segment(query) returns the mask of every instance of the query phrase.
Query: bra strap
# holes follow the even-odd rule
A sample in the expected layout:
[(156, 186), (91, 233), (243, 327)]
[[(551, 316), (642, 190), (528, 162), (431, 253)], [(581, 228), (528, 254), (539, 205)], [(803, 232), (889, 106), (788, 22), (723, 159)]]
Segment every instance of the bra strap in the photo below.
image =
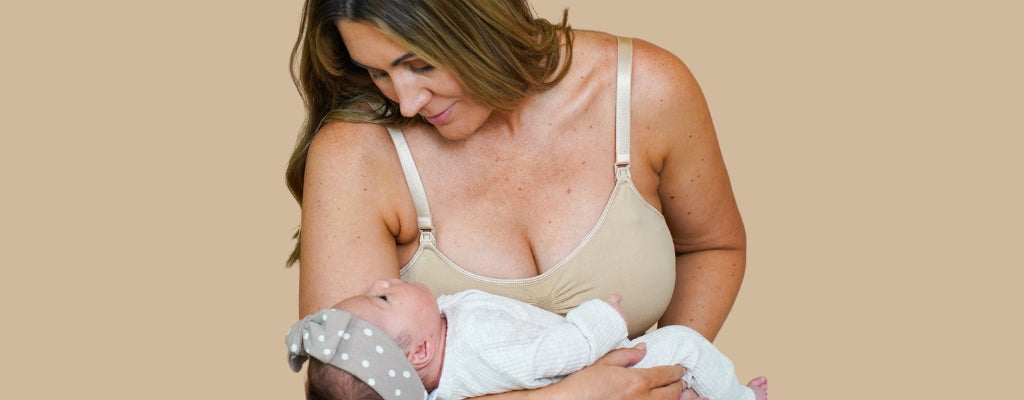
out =
[(632, 64), (632, 47), (631, 38), (625, 37), (618, 37), (618, 55), (616, 87), (616, 159), (615, 168), (617, 178), (629, 178), (630, 150), (630, 99)]
[(418, 227), (421, 232), (421, 238), (433, 241), (433, 229), (431, 216), (424, 187), (421, 180), (410, 150), (401, 130), (388, 127), (388, 131), (396, 148), (400, 161), (414, 204), (417, 215), (417, 219)]

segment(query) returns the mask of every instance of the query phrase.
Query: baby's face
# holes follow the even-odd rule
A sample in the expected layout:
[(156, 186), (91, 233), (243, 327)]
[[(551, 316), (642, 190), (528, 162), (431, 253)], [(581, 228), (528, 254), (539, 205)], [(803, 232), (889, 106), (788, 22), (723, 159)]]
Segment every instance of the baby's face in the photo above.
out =
[(401, 336), (416, 337), (418, 332), (429, 332), (440, 327), (440, 313), (434, 296), (424, 285), (417, 283), (408, 283), (398, 279), (377, 280), (366, 293), (343, 300), (333, 307), (348, 311), (357, 317), (376, 325), (393, 338)]

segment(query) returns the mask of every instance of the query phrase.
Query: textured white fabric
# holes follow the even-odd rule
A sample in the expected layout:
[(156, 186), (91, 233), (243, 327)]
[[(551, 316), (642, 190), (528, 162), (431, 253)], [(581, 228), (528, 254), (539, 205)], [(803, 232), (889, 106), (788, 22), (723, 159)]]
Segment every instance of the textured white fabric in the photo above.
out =
[(546, 386), (592, 363), (611, 350), (641, 342), (648, 343), (648, 354), (639, 366), (681, 364), (691, 370), (685, 378), (703, 395), (700, 388), (732, 397), (711, 397), (715, 400), (753, 399), (752, 392), (736, 380), (730, 361), (696, 332), (684, 327), (663, 328), (630, 342), (626, 338), (626, 324), (616, 310), (602, 300), (592, 300), (585, 302), (562, 317), (529, 304), (475, 290), (438, 297), (439, 308), (448, 320), (448, 335), (439, 385), (430, 395), (430, 399), (447, 400)]

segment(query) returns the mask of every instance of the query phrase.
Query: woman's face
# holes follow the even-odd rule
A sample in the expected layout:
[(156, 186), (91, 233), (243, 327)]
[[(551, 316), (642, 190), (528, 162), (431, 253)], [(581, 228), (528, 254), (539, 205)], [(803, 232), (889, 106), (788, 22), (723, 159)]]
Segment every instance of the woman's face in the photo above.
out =
[(476, 131), (491, 114), (492, 109), (472, 99), (451, 70), (430, 64), (395, 41), (373, 26), (361, 23), (341, 20), (336, 25), (354, 63), (366, 69), (372, 79), (385, 96), (399, 104), (402, 115), (409, 117), (420, 115), (437, 128), (442, 136), (451, 140), (463, 139)]

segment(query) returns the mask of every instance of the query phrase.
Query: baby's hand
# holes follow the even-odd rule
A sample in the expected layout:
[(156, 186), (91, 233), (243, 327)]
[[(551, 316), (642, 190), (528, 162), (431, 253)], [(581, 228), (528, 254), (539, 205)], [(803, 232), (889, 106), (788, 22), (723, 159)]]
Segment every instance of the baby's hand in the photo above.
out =
[(617, 294), (613, 294), (604, 301), (615, 309), (625, 321), (626, 318), (622, 310), (620, 305), (621, 299), (621, 295)]

